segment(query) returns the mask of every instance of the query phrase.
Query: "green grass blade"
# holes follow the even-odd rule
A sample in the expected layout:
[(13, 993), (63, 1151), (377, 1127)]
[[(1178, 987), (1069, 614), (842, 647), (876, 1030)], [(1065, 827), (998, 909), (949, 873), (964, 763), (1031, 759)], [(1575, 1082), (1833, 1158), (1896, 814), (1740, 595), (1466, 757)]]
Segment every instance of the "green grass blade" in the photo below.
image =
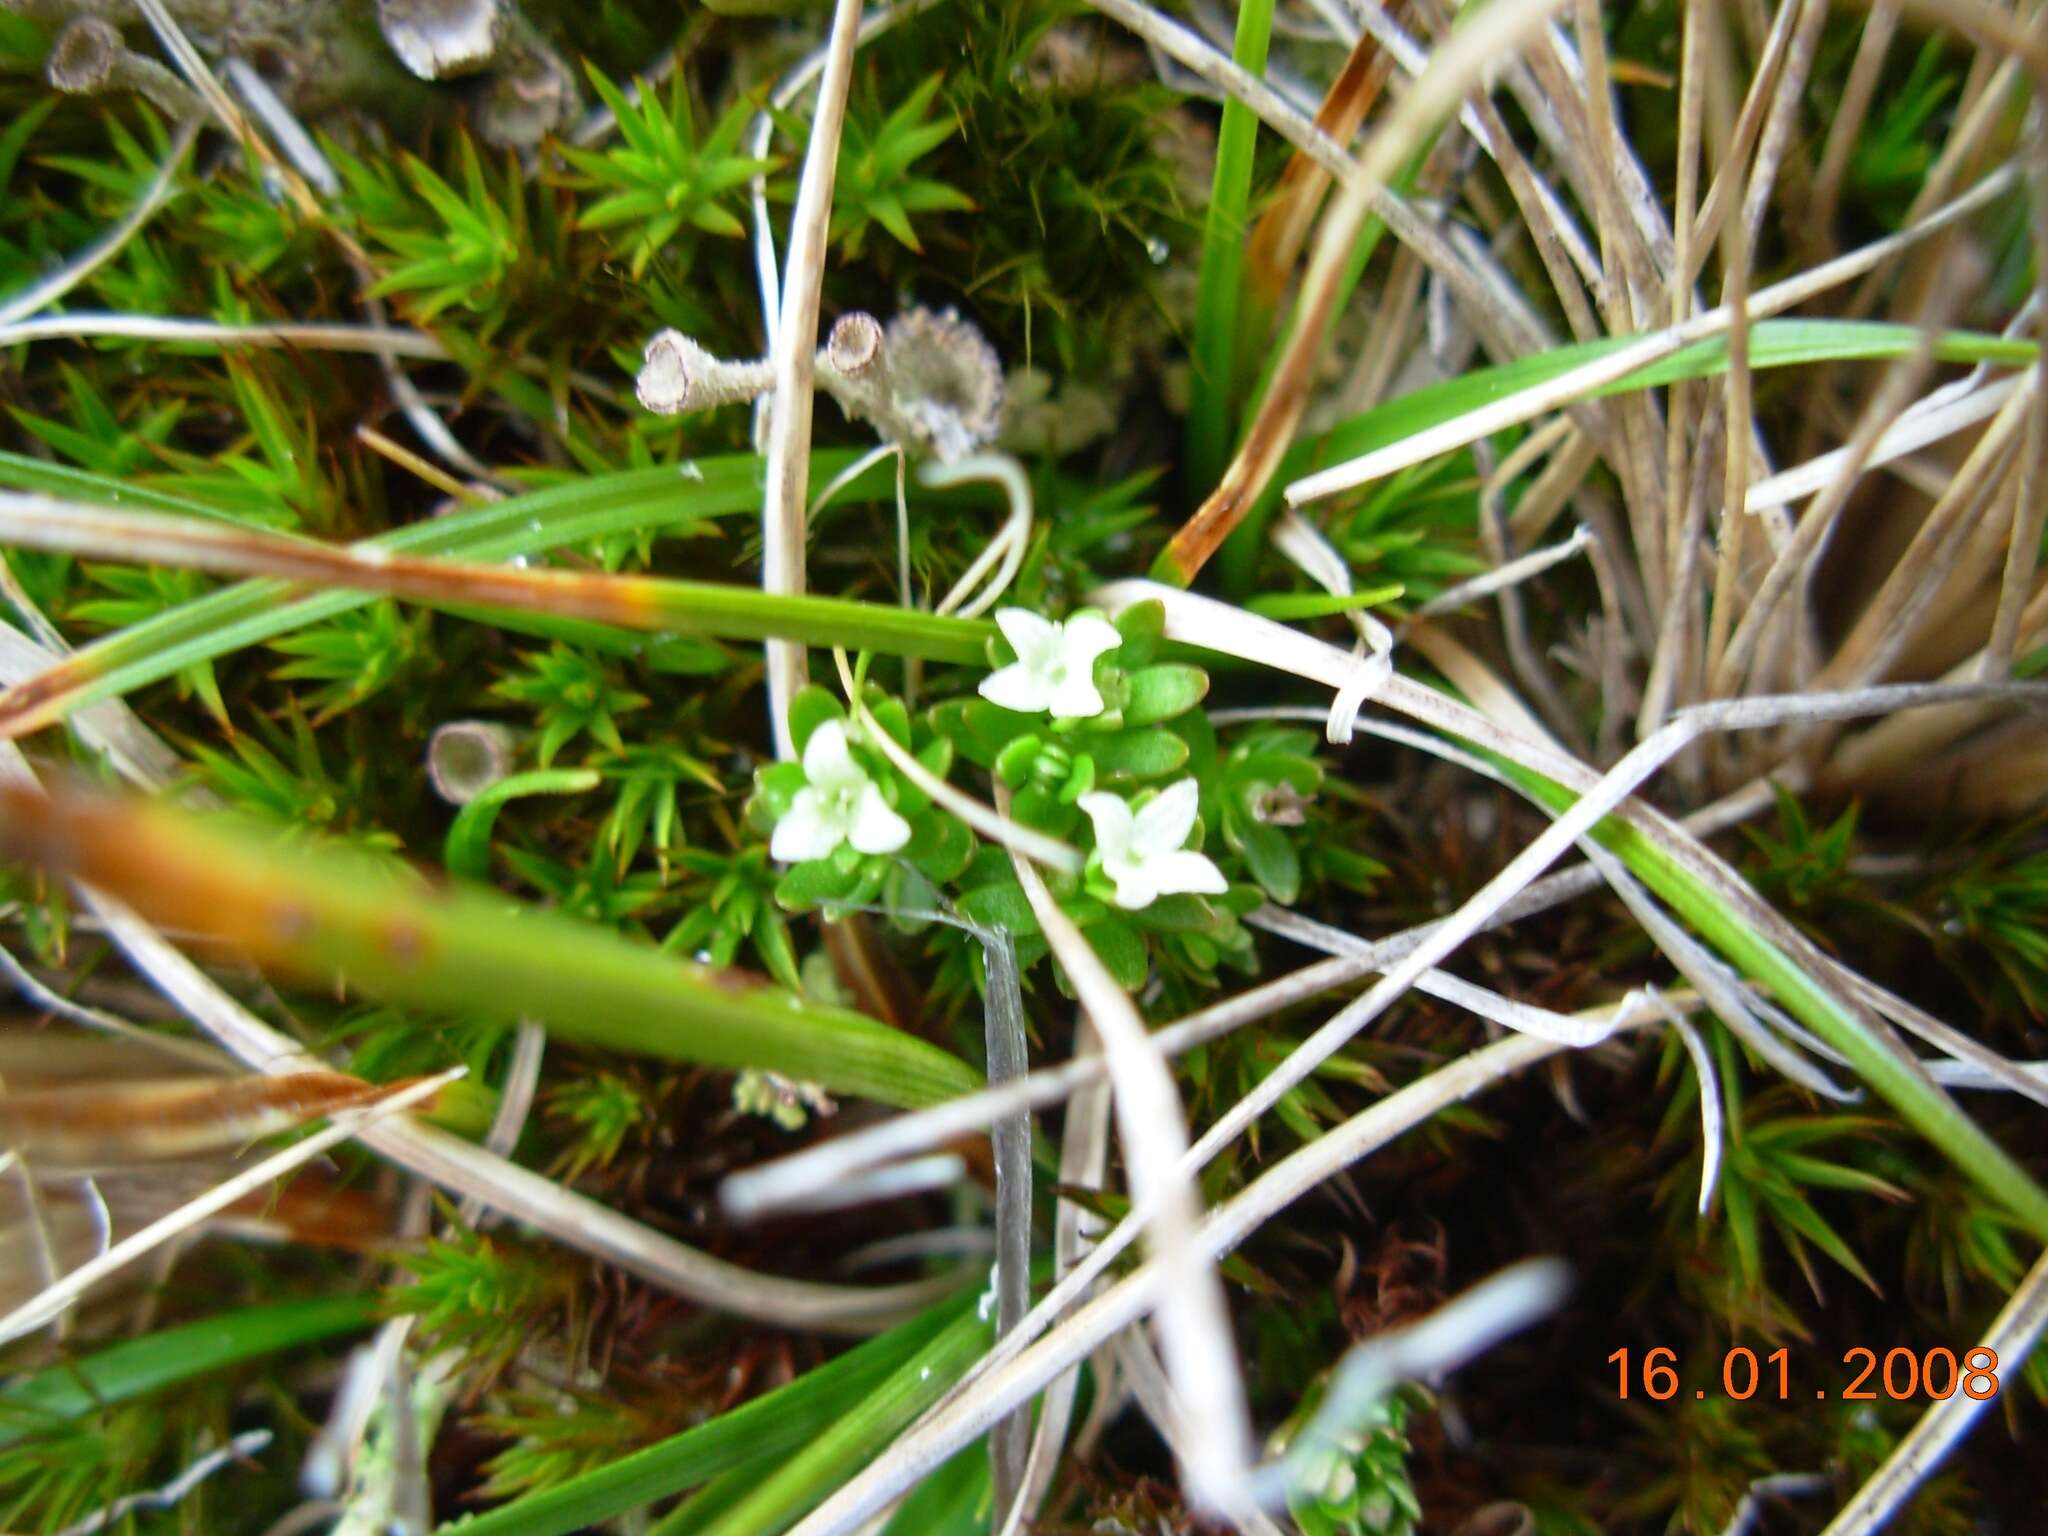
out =
[(444, 840), (443, 863), (449, 873), (474, 880), (487, 877), (490, 864), (490, 838), (499, 810), (510, 800), (532, 795), (583, 793), (595, 788), (602, 782), (602, 775), (593, 769), (547, 769), (513, 774), (482, 790), (456, 813)]
[(606, 928), (460, 881), (430, 887), (401, 862), (352, 850), (284, 844), (227, 815), (199, 816), (156, 802), (64, 796), (48, 800), (15, 790), (0, 805), (0, 838), (14, 854), (60, 867), (122, 897), (164, 927), (215, 937), (256, 961), (316, 982), (342, 981), (394, 1004), (473, 1017), (541, 1020), (554, 1036), (619, 1052), (729, 1069), (759, 1068), (839, 1092), (907, 1108), (978, 1089), (979, 1074), (947, 1052), (852, 1010), (812, 1003), (751, 973), (683, 960)]
[[(2048, 1241), (2048, 1193), (1920, 1070), (1911, 1067), (1785, 953), (1753, 929), (1696, 875), (1673, 859), (1638, 828), (1611, 816), (1595, 825), (1592, 834), (1747, 977), (1766, 986), (1788, 1012), (1847, 1059), (1869, 1085), (1911, 1125), (1989, 1195), (2012, 1212), (2036, 1236)], [(1527, 795), (1555, 813), (1569, 808), (1578, 798), (1571, 790), (1522, 766), (1475, 747)]]
[(765, 1469), (806, 1444), (856, 1409), (960, 1314), (962, 1304), (949, 1301), (857, 1347), (754, 1402), (551, 1489), (525, 1496), (484, 1514), (446, 1523), (436, 1530), (450, 1536), (557, 1536), (611, 1519), (726, 1474)]
[(227, 516), (219, 509), (196, 500), (70, 466), (42, 461), (12, 452), (0, 451), (0, 487), (96, 501), (130, 510), (151, 511), (219, 519)]
[[(1223, 106), (1211, 194), (1202, 246), (1193, 353), (1194, 370), (1187, 426), (1187, 489), (1194, 498), (1204, 495), (1219, 482), (1235, 439), (1231, 402), (1236, 374), (1236, 349), (1244, 247), (1248, 231), (1247, 211), (1252, 175), (1258, 119), (1244, 104), (1232, 97)], [(1274, 0), (1244, 0), (1239, 8), (1233, 54), (1236, 63), (1254, 76), (1263, 74), (1271, 32)]]
[(994, 1330), (971, 1303), (886, 1379), (876, 1384), (858, 1405), (817, 1434), (803, 1450), (777, 1464), (771, 1472), (709, 1522), (699, 1524), (687, 1502), (654, 1528), (653, 1536), (775, 1536), (813, 1508), (886, 1447), (896, 1434), (942, 1395), (987, 1349)]
[[(1318, 468), (1380, 449), (1632, 345), (1642, 338), (1626, 335), (1576, 343), (1463, 374), (1380, 405), (1289, 451), (1272, 483), (1230, 537), (1244, 539), (1239, 549), (1253, 551), (1262, 547), (1266, 528), (1281, 504), (1284, 486)], [(1893, 360), (1914, 354), (1922, 332), (1910, 325), (1818, 319), (1770, 319), (1751, 327), (1749, 365), (1755, 372), (1820, 362)], [(1690, 345), (1644, 369), (1590, 392), (1596, 398), (1683, 381), (1717, 377), (1727, 369), (1727, 339), (1713, 338)], [(1945, 332), (1935, 351), (1941, 362), (2022, 366), (2035, 358), (2035, 344), (1976, 332)]]
[[(1241, 597), (1253, 588), (1257, 561), (1263, 546), (1263, 520), (1255, 531), (1248, 522), (1228, 535), (1216, 556), (1226, 590)], [(1386, 234), (1386, 224), (1376, 215), (1366, 219), (1340, 283), (1331, 313), (1345, 314), (1356, 288)], [(1290, 339), (1299, 322), (1299, 300), (1274, 339), (1248, 404), (1248, 413), (1257, 410), (1262, 403)], [(1431, 149), (1420, 150), (1392, 188), (1403, 197), (1411, 195), (1417, 176)], [(1284, 462), (1279, 477), (1287, 474)]]
[[(612, 534), (662, 528), (683, 532), (712, 519), (758, 508), (760, 460), (751, 454), (698, 459), (688, 475), (673, 467), (592, 476), (392, 530), (365, 543), (391, 552), (492, 561), (537, 554)], [(82, 650), (39, 689), (35, 709), (22, 729), (32, 729), (101, 698), (126, 694), (184, 669), (363, 605), (370, 597), (341, 589), (310, 594), (279, 579), (247, 580), (101, 639)], [(107, 505), (219, 518), (212, 508), (125, 487), (117, 480), (0, 454), (0, 487), (68, 496)], [(886, 466), (877, 466), (847, 489), (847, 497), (888, 494), (892, 484)], [(812, 475), (828, 480), (855, 460), (851, 449), (814, 453)]]
[(56, 1365), (0, 1387), (0, 1449), (15, 1443), (52, 1419), (75, 1419), (104, 1406), (148, 1395), (161, 1389), (276, 1352), (367, 1328), (378, 1319), (378, 1299), (372, 1295), (347, 1295), (253, 1307), (225, 1313), (111, 1345), (81, 1359)]

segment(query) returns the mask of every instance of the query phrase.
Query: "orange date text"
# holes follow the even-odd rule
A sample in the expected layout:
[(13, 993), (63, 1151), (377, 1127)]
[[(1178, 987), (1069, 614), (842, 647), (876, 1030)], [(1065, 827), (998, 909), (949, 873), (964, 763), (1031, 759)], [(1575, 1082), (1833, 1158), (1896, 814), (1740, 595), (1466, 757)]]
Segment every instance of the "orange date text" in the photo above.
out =
[[(1996, 1397), (1999, 1387), (1997, 1352), (1980, 1344), (1958, 1354), (1943, 1346), (1918, 1352), (1902, 1346), (1882, 1352), (1861, 1345), (1844, 1353), (1834, 1391), (1823, 1385), (1811, 1391), (1811, 1399), (1861, 1401), (1945, 1400), (1959, 1392), (1979, 1402)], [(1754, 1398), (1792, 1402), (1808, 1395), (1794, 1383), (1790, 1349), (1780, 1348), (1761, 1357), (1747, 1346), (1733, 1346), (1722, 1354), (1717, 1375), (1709, 1368), (1696, 1381), (1682, 1378), (1676, 1351), (1667, 1347), (1652, 1348), (1638, 1356), (1627, 1347), (1616, 1349), (1605, 1362), (1616, 1368), (1617, 1393), (1622, 1401), (1638, 1395), (1662, 1402), (1685, 1395), (1701, 1400), (1714, 1396), (1743, 1402)]]

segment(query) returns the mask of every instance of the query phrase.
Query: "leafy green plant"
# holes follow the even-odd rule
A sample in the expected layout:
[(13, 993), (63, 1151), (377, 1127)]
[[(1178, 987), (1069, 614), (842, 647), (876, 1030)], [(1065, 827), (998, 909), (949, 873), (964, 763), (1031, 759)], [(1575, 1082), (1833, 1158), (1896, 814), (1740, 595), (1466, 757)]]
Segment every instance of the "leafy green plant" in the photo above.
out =
[(905, 248), (923, 253), (912, 222), (912, 214), (971, 211), (975, 203), (955, 187), (912, 172), (911, 166), (958, 132), (953, 120), (926, 121), (942, 81), (936, 74), (915, 88), (885, 115), (850, 111), (845, 124), (839, 156), (830, 234), (847, 260), (859, 260), (870, 228), (879, 226)]
[(493, 190), (473, 141), (461, 138), (460, 187), (451, 184), (424, 160), (405, 156), (395, 163), (402, 172), (329, 148), (362, 224), (397, 261), (377, 280), (373, 293), (400, 296), (414, 317), (428, 322), (454, 307), (481, 313), (495, 308), (507, 274), (519, 260), (527, 238), (524, 195), (518, 191), (516, 170), (508, 172), (510, 193)]
[(535, 751), (541, 766), (548, 766), (563, 747), (587, 732), (612, 753), (624, 755), (625, 745), (614, 716), (647, 707), (648, 697), (615, 684), (613, 670), (589, 655), (559, 643), (547, 651), (525, 653), (523, 670), (500, 679), (491, 689), (499, 697), (531, 707), (540, 731)]
[(590, 1168), (606, 1169), (619, 1154), (630, 1136), (647, 1124), (654, 1113), (642, 1085), (612, 1072), (598, 1071), (560, 1085), (551, 1091), (546, 1105), (549, 1120), (564, 1127), (570, 1142), (562, 1154), (564, 1176), (572, 1182)]
[(394, 602), (382, 601), (335, 616), (306, 630), (271, 641), (271, 648), (293, 659), (272, 674), (280, 680), (317, 682), (303, 697), (305, 703), (316, 711), (315, 724), (322, 723), (403, 681), (408, 670), (430, 653), (430, 628), (427, 614), (401, 610)]
[[(123, 631), (198, 601), (215, 586), (209, 578), (190, 570), (158, 567), (88, 566), (84, 574), (105, 594), (72, 603), (69, 616), (85, 623)], [(175, 673), (180, 697), (197, 697), (217, 720), (226, 722), (228, 716), (211, 658), (198, 659)]]
[[(1383, 1397), (1367, 1422), (1344, 1434), (1336, 1443), (1317, 1447), (1314, 1464), (1289, 1492), (1288, 1512), (1304, 1536), (1413, 1536), (1423, 1516), (1407, 1465), (1411, 1448), (1404, 1431), (1415, 1406), (1411, 1390)], [(1302, 1433), (1321, 1403), (1326, 1382), (1318, 1382), (1269, 1442), (1268, 1453), (1277, 1457)]]
[(461, 1350), (471, 1370), (487, 1381), (498, 1376), (559, 1311), (573, 1305), (577, 1287), (573, 1269), (563, 1265), (557, 1256), (458, 1227), (453, 1238), (429, 1238), (423, 1247), (399, 1259), (412, 1279), (387, 1291), (385, 1305), (391, 1314), (417, 1316), (421, 1334), (436, 1347)]
[(1937, 921), (1942, 944), (1955, 958), (1955, 969), (1981, 997), (1988, 994), (1981, 968), (1970, 963), (1970, 956), (1986, 957), (2010, 991), (2036, 1020), (2048, 1012), (2048, 936), (2042, 921), (2048, 914), (2048, 855), (2034, 849), (2036, 826), (2027, 823), (1989, 841), (1965, 867), (1937, 887)]
[(680, 269), (688, 270), (692, 241), (676, 239), (687, 232), (739, 239), (746, 228), (726, 203), (745, 183), (773, 168), (774, 161), (739, 154), (739, 143), (754, 109), (745, 99), (733, 102), (699, 143), (689, 85), (681, 70), (670, 81), (665, 107), (658, 92), (643, 80), (635, 103), (594, 65), (586, 66), (592, 85), (616, 117), (622, 143), (601, 152), (564, 147), (563, 154), (583, 176), (581, 186), (604, 194), (579, 214), (581, 228), (614, 231), (637, 279), (657, 254), (668, 252)]

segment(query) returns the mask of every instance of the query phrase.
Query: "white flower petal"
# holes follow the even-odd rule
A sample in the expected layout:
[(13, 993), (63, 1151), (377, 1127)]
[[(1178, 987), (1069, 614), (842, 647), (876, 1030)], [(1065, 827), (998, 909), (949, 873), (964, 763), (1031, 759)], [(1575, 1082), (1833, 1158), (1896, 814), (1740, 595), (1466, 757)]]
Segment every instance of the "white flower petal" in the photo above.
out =
[(1070, 669), (1077, 668), (1085, 673), (1099, 657), (1120, 646), (1122, 637), (1113, 624), (1099, 615), (1083, 614), (1068, 620), (1061, 627), (1062, 651)]
[(839, 720), (828, 720), (816, 727), (806, 744), (803, 755), (803, 767), (808, 783), (825, 792), (851, 792), (867, 781), (867, 776), (851, 756), (845, 727)]
[(1219, 895), (1228, 891), (1228, 883), (1218, 867), (1206, 855), (1186, 849), (1152, 856), (1144, 861), (1144, 872), (1158, 894), (1183, 893)]
[(1163, 791), (1137, 814), (1132, 840), (1134, 850), (1140, 858), (1149, 858), (1180, 850), (1193, 829), (1198, 810), (1199, 791), (1196, 781), (1191, 777), (1177, 782)]
[(888, 805), (879, 788), (870, 781), (861, 790), (855, 807), (849, 839), (856, 851), (867, 854), (885, 854), (894, 852), (904, 846), (911, 834), (910, 824)]
[(1133, 864), (1115, 873), (1115, 905), (1125, 910), (1141, 910), (1151, 905), (1160, 893), (1149, 866)]
[(807, 787), (797, 792), (790, 809), (776, 822), (771, 839), (770, 856), (778, 861), (799, 862), (827, 856), (836, 849), (845, 836), (846, 828), (843, 816), (836, 814), (837, 807), (816, 789)]
[(1105, 707), (1105, 701), (1093, 682), (1086, 663), (1077, 669), (1071, 668), (1049, 691), (1047, 701), (1042, 707), (1048, 709), (1052, 716), (1060, 718), (1088, 718), (1101, 714)]
[(999, 669), (981, 681), (977, 690), (983, 698), (1004, 708), (1024, 713), (1035, 713), (1045, 710), (1051, 702), (1054, 691), (1041, 672), (1021, 661)]
[(996, 610), (994, 617), (1000, 630), (1018, 656), (1019, 661), (1038, 669), (1057, 654), (1060, 627), (1027, 609), (1011, 607)]
[(1101, 854), (1106, 868), (1114, 861), (1128, 861), (1132, 836), (1133, 820), (1127, 803), (1117, 795), (1101, 792), (1092, 792), (1079, 797), (1077, 804), (1091, 818), (1097, 847)]

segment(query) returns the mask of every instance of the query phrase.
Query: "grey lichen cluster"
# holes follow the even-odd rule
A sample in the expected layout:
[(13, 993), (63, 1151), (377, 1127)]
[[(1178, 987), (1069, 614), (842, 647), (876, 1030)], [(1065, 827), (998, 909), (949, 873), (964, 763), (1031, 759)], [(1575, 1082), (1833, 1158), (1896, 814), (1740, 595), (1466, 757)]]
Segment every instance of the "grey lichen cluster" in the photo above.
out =
[[(816, 379), (851, 418), (867, 422), (885, 439), (919, 456), (954, 462), (992, 443), (1002, 425), (1003, 375), (1000, 359), (980, 330), (954, 312), (915, 307), (898, 314), (886, 327), (866, 312), (852, 311), (837, 320), (816, 358)], [(641, 405), (660, 414), (679, 414), (756, 398), (772, 389), (772, 366), (765, 360), (729, 361), (717, 358), (691, 338), (670, 329), (657, 334), (647, 346), (637, 385)]]
[[(401, 124), (466, 108), (471, 126), (486, 142), (516, 148), (531, 146), (574, 116), (581, 102), (570, 66), (516, 0), (167, 0), (167, 9), (201, 53), (218, 64), (236, 58), (254, 69), (295, 113), (309, 119), (347, 108)], [(55, 87), (73, 93), (136, 91), (177, 118), (197, 110), (198, 100), (178, 77), (146, 52), (147, 21), (135, 0), (0, 0), (1, 6), (58, 28), (47, 75)]]

